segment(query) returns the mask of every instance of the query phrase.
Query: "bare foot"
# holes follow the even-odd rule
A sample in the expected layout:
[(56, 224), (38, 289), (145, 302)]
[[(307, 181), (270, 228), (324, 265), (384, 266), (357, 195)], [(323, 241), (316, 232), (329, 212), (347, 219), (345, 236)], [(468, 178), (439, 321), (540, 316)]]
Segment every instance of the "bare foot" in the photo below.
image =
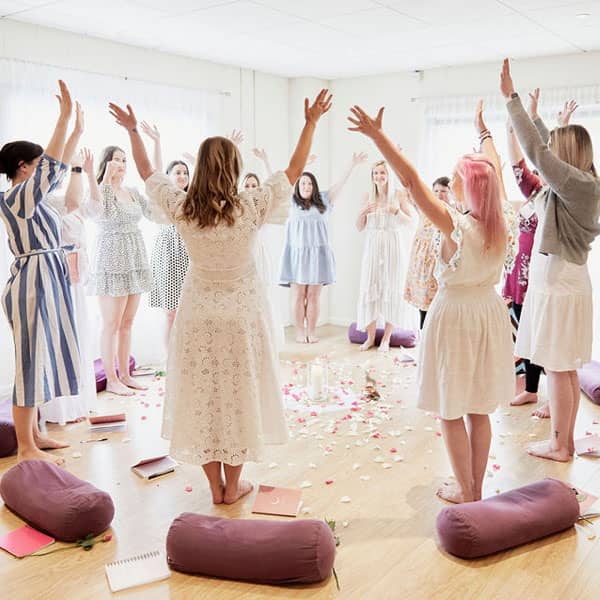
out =
[(309, 334), (307, 339), (309, 344), (317, 343), (321, 340), (313, 334), (314, 335)]
[(441, 487), (437, 491), (437, 496), (446, 501), (459, 504), (460, 503), (470, 502), (474, 499), (464, 494), (460, 486), (456, 483), (452, 482), (453, 483), (446, 483)]
[(375, 345), (374, 339), (370, 339), (368, 338), (360, 347), (360, 351), (366, 351), (368, 350)]
[(46, 437), (40, 436), (34, 436), (34, 442), (39, 450), (43, 450), (56, 449), (67, 448), (70, 444), (65, 442)]
[(546, 402), (532, 413), (532, 416), (535, 416), (539, 418), (544, 419), (550, 418), (550, 414), (549, 407), (548, 403)]
[(210, 488), (212, 496), (213, 504), (219, 504), (223, 503), (224, 497), (225, 487), (222, 481), (215, 484), (214, 487), (211, 483)]
[(65, 461), (63, 457), (59, 456), (53, 455), (38, 448), (34, 448), (26, 450), (22, 451), (19, 451), (17, 457), (18, 462), (29, 460), (42, 460), (59, 465), (64, 465)]
[(307, 338), (299, 335), (295, 337), (297, 343), (308, 343), (308, 342)]
[(510, 403), (511, 406), (519, 406), (531, 403), (538, 403), (538, 397), (537, 393), (529, 392), (525, 390), (517, 395)]
[(390, 349), (389, 340), (384, 341), (382, 340), (378, 348), (378, 352), (386, 353), (389, 352)]
[(119, 381), (114, 382), (107, 382), (106, 392), (121, 396), (131, 396), (135, 393), (125, 385)]
[(224, 503), (229, 505), (234, 503), (244, 496), (248, 494), (253, 490), (253, 486), (250, 482), (243, 480), (238, 482), (237, 489), (230, 491), (226, 487), (223, 500)]
[(560, 462), (568, 462), (570, 459), (570, 455), (568, 449), (553, 449), (550, 440), (544, 441), (529, 445), (527, 451), (529, 454), (537, 457), (544, 458)]
[(133, 389), (140, 390), (147, 390), (149, 386), (146, 386), (136, 381), (133, 377), (129, 376), (125, 376), (120, 378), (121, 382), (126, 386)]

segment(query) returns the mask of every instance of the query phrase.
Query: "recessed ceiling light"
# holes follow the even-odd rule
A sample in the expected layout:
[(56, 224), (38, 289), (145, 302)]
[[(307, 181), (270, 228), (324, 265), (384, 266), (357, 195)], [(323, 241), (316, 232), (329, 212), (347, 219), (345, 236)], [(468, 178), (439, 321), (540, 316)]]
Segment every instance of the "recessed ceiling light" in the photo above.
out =
[(576, 18), (581, 19), (585, 19), (590, 17), (592, 15), (589, 13), (578, 13), (580, 14), (576, 14)]

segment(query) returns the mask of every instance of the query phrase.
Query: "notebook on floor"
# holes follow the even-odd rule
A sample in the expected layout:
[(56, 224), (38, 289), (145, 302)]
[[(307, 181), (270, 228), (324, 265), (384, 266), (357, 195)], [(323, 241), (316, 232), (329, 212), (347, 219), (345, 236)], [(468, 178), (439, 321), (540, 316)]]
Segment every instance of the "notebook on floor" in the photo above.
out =
[(165, 556), (162, 551), (157, 550), (110, 563), (105, 566), (105, 570), (111, 592), (114, 592), (133, 587), (163, 580), (169, 577), (171, 573), (168, 567)]
[(18, 558), (26, 556), (36, 552), (41, 549), (46, 547), (55, 542), (55, 539), (32, 528), (32, 527), (25, 525), (0, 537), (0, 548), (4, 549)]
[(254, 504), (252, 511), (253, 513), (296, 517), (302, 504), (301, 495), (301, 490), (297, 489), (291, 489), (265, 485), (260, 485)]
[(580, 505), (580, 515), (600, 514), (600, 500), (597, 496), (576, 486), (572, 486), (577, 493), (577, 499)]
[(144, 459), (133, 465), (131, 468), (137, 475), (145, 479), (150, 480), (163, 475), (173, 472), (178, 465), (179, 464), (168, 455), (162, 455), (162, 456)]
[(583, 437), (574, 441), (575, 446), (575, 450), (578, 455), (583, 455), (593, 457), (600, 457), (600, 435), (596, 434), (592, 435)]
[(103, 432), (111, 432), (126, 431), (126, 413), (117, 413), (119, 414), (103, 415), (91, 416), (88, 418), (90, 425), (89, 431), (98, 433)]

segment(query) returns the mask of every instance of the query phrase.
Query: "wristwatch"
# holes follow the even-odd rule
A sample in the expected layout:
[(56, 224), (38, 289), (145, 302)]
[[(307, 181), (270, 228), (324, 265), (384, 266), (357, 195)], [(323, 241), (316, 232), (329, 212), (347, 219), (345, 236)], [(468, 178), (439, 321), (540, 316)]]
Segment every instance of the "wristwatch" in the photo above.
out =
[(73, 166), (72, 168), (71, 166), (71, 172), (76, 173), (82, 173), (82, 167), (77, 166)]
[(514, 99), (519, 97), (519, 94), (517, 92), (513, 92), (512, 94), (511, 92), (511, 99)]

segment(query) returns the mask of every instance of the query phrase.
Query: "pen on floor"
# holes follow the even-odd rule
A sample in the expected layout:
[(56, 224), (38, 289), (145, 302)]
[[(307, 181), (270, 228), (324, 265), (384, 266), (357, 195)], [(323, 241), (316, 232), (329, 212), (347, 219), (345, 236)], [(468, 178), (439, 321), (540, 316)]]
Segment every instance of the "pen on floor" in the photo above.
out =
[(108, 441), (108, 438), (104, 437), (106, 438), (98, 438), (83, 440), (80, 441), (80, 443), (102, 442), (107, 441)]

